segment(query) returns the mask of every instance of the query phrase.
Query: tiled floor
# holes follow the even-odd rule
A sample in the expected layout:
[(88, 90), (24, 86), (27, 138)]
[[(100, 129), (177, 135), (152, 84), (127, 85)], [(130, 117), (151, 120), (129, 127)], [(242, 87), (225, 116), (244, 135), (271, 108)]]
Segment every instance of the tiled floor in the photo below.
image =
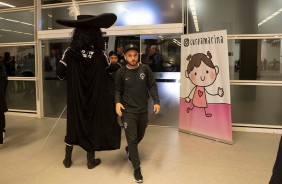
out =
[[(176, 128), (166, 128), (158, 126), (150, 126), (147, 130), (145, 137), (139, 147), (142, 164), (142, 173), (144, 177), (144, 183), (151, 184), (238, 184), (267, 184), (271, 175), (271, 172), (276, 155), (280, 138), (278, 134), (249, 133), (243, 132), (234, 132), (233, 136), (234, 140), (234, 145), (229, 145), (214, 141), (179, 132)], [(4, 145), (0, 149), (0, 184), (86, 184), (90, 183), (99, 184), (106, 184), (110, 183), (121, 184), (126, 184), (135, 183), (133, 179), (132, 167), (128, 161), (124, 149), (126, 143), (124, 133), (122, 137), (122, 145), (121, 150), (98, 152), (97, 156), (102, 159), (102, 164), (92, 170), (87, 169), (86, 162), (86, 152), (78, 147), (74, 147), (73, 156), (73, 163), (72, 167), (68, 169), (64, 168), (62, 161), (64, 157), (64, 145), (63, 141), (65, 133), (65, 120), (60, 120), (44, 146), (45, 147), (41, 147), (46, 137), (57, 119), (39, 119), (23, 117), (7, 116), (7, 132)]]

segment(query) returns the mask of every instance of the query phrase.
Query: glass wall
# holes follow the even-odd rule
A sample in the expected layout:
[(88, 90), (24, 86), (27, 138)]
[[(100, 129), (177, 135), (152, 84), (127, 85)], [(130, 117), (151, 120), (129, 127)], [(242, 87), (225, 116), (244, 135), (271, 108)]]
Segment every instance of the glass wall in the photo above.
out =
[(36, 114), (36, 90), (35, 81), (21, 80), (9, 80), (6, 95), (7, 103), (9, 111), (23, 111), (21, 112), (30, 111)]
[[(245, 40), (232, 39), (228, 40), (229, 59), (230, 73), (230, 80), (252, 80), (275, 81), (282, 81), (282, 68), (281, 61), (282, 63), (281, 57), (282, 53), (281, 46), (281, 39), (279, 38), (277, 39), (253, 39), (249, 40), (243, 39)], [(244, 56), (247, 55), (247, 57)]]
[(155, 115), (153, 111), (153, 103), (151, 98), (149, 101), (149, 124), (159, 125), (166, 126), (171, 126), (178, 127), (178, 122), (180, 90), (180, 70), (181, 48), (181, 43), (180, 35), (141, 35), (141, 62), (145, 64), (149, 65), (154, 74), (154, 76), (157, 82), (162, 109), (158, 115)]
[[(56, 71), (56, 67), (60, 60), (64, 51), (69, 45), (69, 40), (56, 40), (52, 41), (48, 40), (42, 42), (42, 62), (43, 86), (43, 93), (44, 115), (47, 117), (59, 117), (59, 116), (66, 105), (66, 80), (59, 80), (55, 72)], [(66, 118), (66, 111), (63, 115), (63, 118)]]
[[(228, 34), (273, 34), (282, 32), (282, 28), (281, 21), (282, 15), (281, 11), (282, 5), (282, 1), (280, 0), (236, 0), (188, 0), (190, 6), (188, 10), (188, 27), (189, 33), (198, 32), (202, 32), (220, 30), (225, 30), (226, 28)], [(192, 14), (191, 8), (194, 12)]]
[(142, 63), (147, 64), (148, 64), (153, 72), (180, 72), (180, 58), (181, 42), (180, 35), (142, 35), (141, 38), (141, 59)]
[(34, 4), (34, 0), (12, 0), (14, 1), (8, 0), (1, 0), (0, 9), (1, 10), (8, 9), (17, 8), (29, 6), (33, 6)]
[(34, 12), (30, 10), (26, 10), (22, 11), (17, 11), (5, 13), (0, 13), (0, 43), (22, 42), (29, 42), (34, 41)]
[(32, 111), (36, 114), (36, 102), (35, 69), (35, 53), (33, 45), (27, 45), (23, 46), (18, 46), (0, 47), (0, 60), (5, 63), (7, 74), (9, 78), (7, 90), (7, 103), (10, 111), (18, 110), (16, 111), (27, 110)]
[[(168, 0), (164, 1), (158, 0), (142, 0), (138, 1), (116, 2), (108, 3), (94, 2), (90, 3), (90, 2), (79, 3), (80, 13), (82, 14), (97, 15), (108, 12), (114, 13), (118, 16), (115, 26), (143, 25), (158, 24), (178, 23), (182, 23), (182, 0)], [(60, 25), (55, 22), (55, 20), (60, 19), (76, 19), (73, 17), (69, 17), (69, 10), (67, 9), (71, 4), (62, 7), (54, 6), (44, 8), (44, 5), (42, 4), (43, 9), (42, 10), (42, 30), (51, 29), (65, 29), (66, 27)]]
[(26, 112), (35, 114), (37, 113), (36, 92), (37, 88), (36, 83), (36, 74), (35, 47), (34, 39), (36, 36), (34, 32), (35, 28), (34, 21), (34, 0), (18, 1), (9, 1), (5, 0), (1, 1), (0, 10), (0, 61), (5, 63), (8, 77), (7, 98), (8, 110), (14, 112)]
[(282, 86), (243, 86), (231, 85), (231, 92), (232, 114), (232, 123), (247, 124), (270, 125), (282, 125), (282, 115), (281, 111), (282, 107)]
[(1, 58), (6, 62), (7, 68), (7, 73), (9, 77), (35, 77), (35, 52), (34, 47), (35, 46), (32, 45), (28, 46), (16, 46), (4, 47), (0, 47), (0, 58)]

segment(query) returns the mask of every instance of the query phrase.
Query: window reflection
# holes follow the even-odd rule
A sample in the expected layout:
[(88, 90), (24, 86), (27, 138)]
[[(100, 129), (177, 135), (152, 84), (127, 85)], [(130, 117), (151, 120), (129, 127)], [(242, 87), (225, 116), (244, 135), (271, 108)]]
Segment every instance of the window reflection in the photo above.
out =
[(34, 46), (15, 46), (11, 47), (0, 47), (0, 60), (5, 63), (6, 68), (8, 76), (11, 77), (34, 77), (35, 75), (35, 61), (34, 50)]
[(146, 64), (150, 67), (153, 72), (180, 72), (180, 64), (181, 40), (179, 35), (145, 35), (141, 36), (123, 36), (115, 37), (108, 42), (108, 52), (113, 51), (117, 52), (119, 58), (119, 62), (123, 65), (127, 63), (126, 62), (121, 51), (126, 45), (131, 43), (140, 46), (140, 56), (139, 60), (144, 64)]
[(1, 40), (0, 38), (0, 43), (21, 42), (29, 42), (34, 41), (34, 13), (33, 8), (30, 8), (30, 10), (21, 11), (7, 12), (0, 13), (0, 34)]
[(191, 6), (189, 3), (188, 14), (188, 33), (213, 31), (226, 29), (229, 34), (271, 34), (276, 33), (280, 34), (282, 29), (281, 22), (282, 15), (281, 11), (282, 5), (282, 0), (250, 0), (246, 1), (240, 0), (230, 0), (226, 1), (218, 0), (194, 0), (194, 2)]
[(21, 81), (9, 80), (8, 83), (7, 91), (6, 95), (7, 103), (9, 109), (15, 109), (32, 110), (36, 110), (36, 96), (35, 81)]
[(5, 9), (22, 7), (27, 6), (33, 6), (34, 4), (34, 0), (19, 0), (15, 1), (15, 0), (14, 1), (6, 0), (2, 0), (0, 3), (0, 9)]
[(282, 110), (282, 103), (276, 103), (281, 102), (282, 98), (281, 94), (282, 92), (282, 86), (246, 86), (232, 85), (230, 90), (231, 90), (232, 114), (232, 123), (241, 123), (243, 124), (247, 122), (247, 124), (271, 125), (282, 125), (281, 118), (282, 120), (281, 108)]
[(181, 45), (179, 36), (142, 36), (141, 39), (141, 53), (142, 51), (141, 58), (141, 62), (145, 64), (149, 65), (153, 72), (180, 72), (180, 57)]
[[(43, 93), (44, 115), (46, 117), (58, 117), (66, 105), (66, 98), (67, 88), (65, 80), (59, 80), (56, 74), (56, 67), (63, 54), (65, 50), (69, 45), (69, 40), (65, 39), (61, 40), (50, 40), (42, 42), (42, 59), (43, 89)], [(66, 118), (66, 114), (65, 112), (61, 118)]]
[[(182, 23), (182, 1), (180, 0), (167, 1), (159, 0), (142, 0), (136, 1), (130, 0), (132, 1), (118, 2), (93, 2), (93, 4), (80, 4), (79, 6), (81, 14), (92, 14), (96, 15), (104, 13), (109, 11), (116, 14), (118, 18), (116, 22), (115, 21), (115, 26), (143, 25), (159, 24)], [(42, 9), (42, 30), (51, 29), (64, 29), (67, 27), (59, 25), (54, 20), (61, 19), (73, 19), (69, 15), (68, 5), (67, 7), (58, 7), (54, 8)], [(45, 1), (44, 0), (45, 4), (49, 4), (61, 2), (65, 2), (65, 0), (61, 0), (59, 1)]]
[(275, 81), (282, 80), (281, 53), (281, 39), (254, 39), (248, 40), (244, 39), (242, 40), (229, 40), (228, 43), (229, 55), (230, 77), (231, 80), (268, 80)]

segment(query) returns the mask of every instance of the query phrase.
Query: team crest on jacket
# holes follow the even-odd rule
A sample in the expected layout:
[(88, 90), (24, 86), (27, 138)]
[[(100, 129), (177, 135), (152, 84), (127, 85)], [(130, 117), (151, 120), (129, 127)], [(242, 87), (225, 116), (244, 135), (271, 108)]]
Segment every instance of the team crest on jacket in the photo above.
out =
[(126, 130), (127, 128), (127, 123), (125, 121), (123, 125)]
[(145, 74), (143, 73), (142, 74), (141, 72), (140, 77), (143, 81), (145, 77)]
[(85, 58), (92, 58), (92, 57), (94, 53), (94, 51), (89, 51), (81, 50), (82, 56)]

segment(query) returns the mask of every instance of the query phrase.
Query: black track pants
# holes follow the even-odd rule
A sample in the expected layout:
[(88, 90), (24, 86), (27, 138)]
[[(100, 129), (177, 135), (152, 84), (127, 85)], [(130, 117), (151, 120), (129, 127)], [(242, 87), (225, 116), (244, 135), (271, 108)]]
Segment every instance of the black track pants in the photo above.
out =
[(131, 159), (132, 164), (134, 169), (136, 169), (140, 167), (140, 160), (138, 150), (138, 145), (143, 138), (145, 134), (145, 131), (147, 127), (148, 119), (148, 113), (131, 113), (123, 112), (122, 119), (124, 126), (125, 133), (128, 145), (129, 154)]

